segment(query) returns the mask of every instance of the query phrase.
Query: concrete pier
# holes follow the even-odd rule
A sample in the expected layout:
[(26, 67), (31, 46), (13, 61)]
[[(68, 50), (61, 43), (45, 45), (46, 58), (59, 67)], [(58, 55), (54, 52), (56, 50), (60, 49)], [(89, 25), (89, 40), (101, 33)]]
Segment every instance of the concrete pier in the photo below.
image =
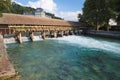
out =
[(65, 30), (63, 34), (66, 36), (68, 36), (69, 35), (69, 31), (67, 29), (66, 32)]
[(73, 30), (70, 30), (69, 33), (69, 35), (74, 35), (74, 34)]
[(57, 38), (57, 31), (54, 31), (54, 38)]
[(42, 36), (43, 39), (46, 39), (46, 33), (47, 32), (43, 31)]
[(30, 32), (30, 38), (33, 43), (34, 41), (34, 32)]
[(34, 41), (43, 39), (52, 38), (56, 38), (65, 36), (74, 35), (81, 35), (83, 30), (43, 30), (38, 32), (32, 31), (28, 30), (30, 31), (22, 32), (24, 31), (18, 31), (14, 34), (6, 34), (4, 35), (4, 39), (5, 43), (17, 43), (17, 42), (21, 44), (22, 43), (26, 41), (30, 41), (34, 42)]
[(21, 33), (20, 31), (17, 35), (18, 42), (21, 44), (22, 42), (22, 38)]
[(74, 34), (77, 35), (78, 35), (78, 30), (74, 30)]
[(4, 80), (11, 77), (15, 75), (15, 71), (13, 66), (10, 62), (8, 58), (8, 57), (4, 43), (3, 38), (2, 34), (1, 36), (0, 34), (0, 80)]
[(50, 31), (50, 38), (54, 37), (53, 36), (53, 31)]
[(50, 37), (52, 38), (56, 38), (57, 36), (57, 32), (55, 31), (50, 31)]
[(57, 33), (57, 37), (63, 37), (63, 31), (58, 31)]

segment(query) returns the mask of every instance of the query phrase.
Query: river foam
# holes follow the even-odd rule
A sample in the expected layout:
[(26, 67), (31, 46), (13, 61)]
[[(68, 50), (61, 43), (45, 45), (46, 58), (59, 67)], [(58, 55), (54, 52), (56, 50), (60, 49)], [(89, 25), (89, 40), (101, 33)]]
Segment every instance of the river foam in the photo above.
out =
[(96, 48), (100, 49), (114, 52), (119, 53), (120, 53), (120, 43), (118, 42), (116, 42), (112, 41), (114, 42), (103, 40), (105, 39), (102, 40), (103, 39), (99, 39), (101, 40), (97, 39), (91, 37), (79, 36), (66, 36), (68, 37), (64, 36), (66, 37), (60, 38), (55, 39), (58, 40), (60, 43), (62, 39), (62, 43), (64, 40), (65, 44), (66, 42), (69, 43), (77, 44), (84, 47), (92, 48)]
[[(74, 35), (70, 36), (66, 36), (59, 38), (48, 38), (49, 41), (49, 39), (52, 40), (57, 40), (58, 42), (67, 43), (76, 44), (80, 46), (91, 48), (95, 48), (104, 50), (111, 51), (116, 53), (120, 53), (120, 40), (119, 42), (113, 41), (109, 41), (101, 38), (101, 39), (94, 38), (90, 37), (82, 36), (77, 36)], [(14, 43), (18, 42), (14, 39), (16, 38), (7, 38), (9, 39), (4, 39), (4, 42), (7, 44)], [(39, 41), (43, 40), (41, 36), (34, 36), (34, 41)], [(31, 40), (27, 37), (22, 37), (22, 41), (24, 42), (29, 41)]]

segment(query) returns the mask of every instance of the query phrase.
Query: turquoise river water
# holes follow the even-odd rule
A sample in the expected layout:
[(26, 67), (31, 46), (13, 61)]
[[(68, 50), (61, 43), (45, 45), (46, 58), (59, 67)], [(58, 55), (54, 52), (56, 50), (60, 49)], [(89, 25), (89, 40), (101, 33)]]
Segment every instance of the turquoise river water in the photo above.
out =
[(120, 80), (120, 41), (118, 40), (108, 39), (91, 37), (79, 36), (67, 36), (67, 37), (52, 39), (43, 40), (34, 42), (26, 42), (20, 45), (21, 44), (11, 44), (7, 45), (7, 51), (10, 58), (15, 64), (16, 71), (18, 71), (20, 76), (21, 76), (21, 80)]

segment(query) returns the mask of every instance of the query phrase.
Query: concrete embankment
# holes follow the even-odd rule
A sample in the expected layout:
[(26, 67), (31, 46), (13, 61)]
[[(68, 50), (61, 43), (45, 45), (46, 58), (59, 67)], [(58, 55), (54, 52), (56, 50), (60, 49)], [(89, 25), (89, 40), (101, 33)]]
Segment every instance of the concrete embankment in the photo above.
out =
[(112, 31), (87, 31), (86, 33), (87, 35), (91, 35), (98, 36), (111, 38), (120, 39), (120, 32)]
[(3, 39), (3, 37), (4, 36), (0, 35), (0, 80), (4, 80), (11, 77), (15, 75), (15, 70), (13, 66), (10, 62), (8, 58), (8, 57), (5, 46)]

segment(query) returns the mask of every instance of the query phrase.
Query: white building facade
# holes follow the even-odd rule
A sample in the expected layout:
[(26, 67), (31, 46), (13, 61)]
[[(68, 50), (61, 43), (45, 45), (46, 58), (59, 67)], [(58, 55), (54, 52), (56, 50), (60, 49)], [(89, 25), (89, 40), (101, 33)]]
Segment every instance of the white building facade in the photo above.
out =
[(110, 19), (109, 21), (109, 25), (113, 26), (116, 25), (117, 25), (117, 23), (114, 19)]
[(45, 11), (41, 8), (37, 8), (35, 11), (35, 16), (38, 17), (47, 17), (45, 15)]

